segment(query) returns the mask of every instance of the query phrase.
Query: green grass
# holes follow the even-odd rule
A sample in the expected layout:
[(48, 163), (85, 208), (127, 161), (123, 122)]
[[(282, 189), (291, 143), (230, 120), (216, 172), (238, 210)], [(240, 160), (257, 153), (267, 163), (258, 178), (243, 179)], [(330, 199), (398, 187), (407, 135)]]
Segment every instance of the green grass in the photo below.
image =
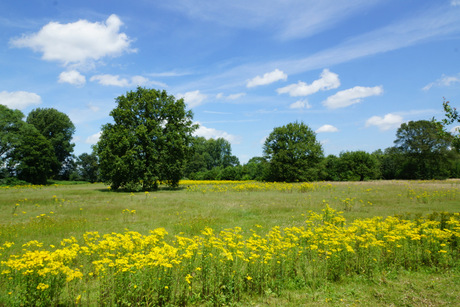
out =
[[(97, 231), (101, 234), (114, 232), (119, 233), (129, 230), (147, 234), (149, 230), (164, 227), (170, 235), (192, 236), (199, 234), (207, 226), (217, 231), (238, 226), (248, 230), (259, 225), (268, 230), (275, 226), (288, 227), (304, 225), (308, 210), (319, 212), (327, 205), (342, 212), (347, 221), (369, 217), (398, 215), (407, 218), (414, 218), (439, 212), (460, 213), (460, 180), (442, 181), (380, 181), (361, 183), (332, 183), (330, 187), (303, 193), (298, 191), (189, 192), (185, 187), (176, 190), (162, 189), (151, 193), (112, 192), (103, 184), (52, 185), (35, 188), (0, 188), (0, 244), (6, 241), (16, 242), (8, 253), (20, 253), (22, 244), (33, 240), (56, 245), (63, 239), (72, 236), (81, 237), (84, 232)], [(254, 297), (247, 296), (239, 305), (270, 306), (328, 305), (361, 306), (365, 305), (428, 306), (444, 305), (453, 306), (460, 301), (460, 283), (459, 270), (445, 271), (428, 270), (415, 272), (390, 272), (386, 275), (369, 278), (357, 276), (335, 282), (328, 281), (315, 285), (304, 291), (286, 291), (279, 295), (272, 293)]]

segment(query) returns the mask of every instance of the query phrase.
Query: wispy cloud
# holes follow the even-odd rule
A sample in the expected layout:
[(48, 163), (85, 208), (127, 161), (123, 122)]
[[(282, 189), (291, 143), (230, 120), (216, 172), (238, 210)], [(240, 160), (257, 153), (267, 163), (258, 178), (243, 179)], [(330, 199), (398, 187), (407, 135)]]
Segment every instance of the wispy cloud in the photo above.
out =
[(425, 91), (426, 91), (430, 90), (433, 86), (438, 87), (446, 87), (451, 86), (455, 84), (460, 83), (460, 74), (458, 74), (454, 76), (450, 76), (444, 75), (439, 79), (426, 85), (426, 86), (421, 89)]
[(272, 31), (277, 38), (284, 40), (301, 38), (310, 36), (323, 31), (352, 16), (381, 2), (381, 0), (352, 0), (344, 1), (324, 0), (320, 1), (312, 0), (272, 0), (268, 6), (265, 0), (255, 0), (251, 1), (239, 0), (228, 1), (222, 0), (209, 1), (199, 0), (191, 2), (186, 0), (166, 1), (163, 5), (175, 10), (180, 11), (194, 19), (209, 21), (226, 27), (248, 29), (266, 28)]
[(278, 94), (282, 94), (287, 93), (291, 96), (295, 97), (300, 96), (307, 96), (315, 93), (319, 91), (324, 91), (336, 88), (340, 86), (340, 81), (337, 74), (331, 72), (327, 69), (324, 69), (321, 74), (320, 79), (315, 80), (310, 84), (306, 84), (305, 82), (299, 81), (298, 83), (289, 85), (285, 87), (277, 89)]
[(138, 75), (126, 78), (123, 78), (118, 75), (104, 74), (99, 75), (91, 76), (90, 81), (97, 82), (102, 85), (107, 86), (129, 87), (136, 86), (145, 86), (154, 85), (163, 87), (167, 87), (167, 85), (163, 83), (155, 81), (150, 80), (147, 78)]
[(135, 52), (136, 50), (130, 47), (131, 41), (125, 33), (120, 33), (119, 30), (123, 23), (117, 15), (112, 15), (103, 23), (98, 22), (92, 23), (86, 20), (80, 20), (73, 23), (62, 24), (57, 22), (51, 22), (44, 26), (39, 32), (29, 35), (24, 35), (20, 38), (10, 39), (10, 45), (19, 48), (30, 48), (35, 51), (42, 53), (43, 60), (60, 62), (66, 66), (70, 64), (75, 64), (84, 65), (87, 61), (98, 60), (107, 56), (117, 56), (127, 52)]
[(146, 74), (147, 75), (155, 78), (160, 77), (177, 77), (189, 75), (193, 74), (191, 72), (183, 71), (168, 71), (164, 72), (150, 73)]
[(2, 91), (0, 94), (0, 103), (12, 109), (17, 109), (22, 110), (30, 106), (37, 105), (41, 104), (42, 101), (40, 96), (38, 94), (24, 91), (18, 91), (12, 92)]
[(438, 40), (456, 33), (460, 33), (460, 18), (458, 18), (460, 11), (456, 8), (442, 6), (436, 7), (420, 12), (414, 12), (414, 17), (395, 22), (383, 27), (354, 37), (331, 48), (325, 49), (303, 58), (293, 59), (280, 59), (275, 61), (254, 63), (238, 66), (223, 73), (204, 78), (193, 84), (196, 86), (218, 82), (222, 84), (231, 82), (241, 76), (245, 76), (269, 70), (280, 69), (287, 74), (292, 75), (323, 68), (365, 57), (388, 52), (430, 41), (436, 39)]
[(346, 90), (340, 91), (333, 95), (329, 97), (324, 101), (323, 100), (323, 105), (331, 109), (341, 108), (345, 107), (361, 102), (363, 98), (379, 95), (383, 93), (383, 86), (369, 87), (365, 87), (357, 86)]
[(232, 100), (236, 100), (240, 98), (245, 96), (247, 94), (245, 93), (239, 93), (231, 94), (227, 96), (226, 96), (222, 93), (220, 93), (216, 95), (216, 98), (219, 99)]
[(252, 79), (248, 80), (246, 85), (248, 88), (255, 87), (257, 86), (270, 84), (280, 80), (287, 80), (287, 74), (278, 69), (275, 69), (274, 71), (267, 73), (266, 73), (262, 76), (257, 76)]

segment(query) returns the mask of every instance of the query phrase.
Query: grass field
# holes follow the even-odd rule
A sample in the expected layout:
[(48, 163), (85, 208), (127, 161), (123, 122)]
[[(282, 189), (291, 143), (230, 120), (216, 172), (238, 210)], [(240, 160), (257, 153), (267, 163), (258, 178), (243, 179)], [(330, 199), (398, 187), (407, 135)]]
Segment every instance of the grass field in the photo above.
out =
[(0, 270), (0, 306), (29, 305), (191, 305), (290, 306), (309, 305), (456, 306), (460, 300), (460, 180), (442, 181), (386, 181), (346, 183), (280, 183), (183, 181), (177, 191), (163, 188), (156, 192), (134, 193), (112, 191), (102, 184), (81, 184), (0, 188)]

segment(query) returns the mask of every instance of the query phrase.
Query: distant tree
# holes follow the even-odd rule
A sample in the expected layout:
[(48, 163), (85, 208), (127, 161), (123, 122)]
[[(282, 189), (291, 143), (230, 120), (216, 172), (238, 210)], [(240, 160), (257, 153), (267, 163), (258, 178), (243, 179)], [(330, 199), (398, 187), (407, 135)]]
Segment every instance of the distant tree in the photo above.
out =
[(196, 176), (194, 174), (199, 172), (203, 173), (211, 170), (214, 168), (220, 168), (224, 169), (228, 167), (234, 167), (239, 165), (239, 161), (237, 157), (232, 154), (231, 146), (230, 142), (222, 138), (212, 139), (206, 139), (203, 137), (194, 137), (191, 142), (191, 146), (192, 154), (188, 160), (185, 173), (185, 176), (191, 178)]
[(50, 175), (52, 168), (58, 164), (53, 152), (51, 144), (40, 133), (34, 126), (28, 124), (22, 120), (24, 116), (21, 111), (8, 109), (6, 106), (0, 105), (0, 165), (1, 169), (0, 176), (3, 178), (11, 176), (15, 176), (22, 180), (36, 184), (45, 184)]
[(0, 104), (0, 166), (2, 170), (3, 177), (8, 176), (9, 170), (11, 166), (10, 162), (14, 149), (19, 145), (21, 141), (21, 137), (20, 130), (24, 123), (22, 119), (24, 116), (22, 112), (18, 110), (12, 110), (5, 106)]
[(73, 149), (75, 144), (71, 143), (72, 137), (75, 131), (75, 127), (67, 115), (53, 108), (38, 108), (31, 111), (28, 116), (26, 121), (34, 126), (51, 144), (54, 150), (54, 154), (59, 164), (53, 167), (53, 175), (58, 176), (61, 171), (66, 168), (66, 163), (71, 163)]
[(306, 125), (302, 123), (296, 122), (280, 127), (274, 128), (273, 132), (267, 137), (263, 148), (264, 156), (269, 163), (267, 180), (272, 181), (284, 181), (288, 182), (301, 181), (309, 181), (317, 179), (319, 168), (319, 163), (323, 157), (323, 150), (321, 145), (316, 139), (316, 134)]
[(98, 158), (95, 152), (90, 153), (92, 154), (84, 153), (78, 156), (77, 164), (78, 170), (80, 177), (81, 180), (86, 181), (93, 183), (99, 180), (99, 169)]
[(254, 180), (263, 181), (266, 177), (267, 175), (268, 163), (265, 158), (261, 157), (252, 157), (244, 166), (243, 164), (242, 175), (242, 179), (245, 180)]
[(329, 155), (324, 159), (322, 160), (321, 165), (321, 171), (320, 178), (321, 180), (332, 181), (339, 181), (343, 179), (341, 179), (340, 170), (340, 166), (339, 164), (340, 160), (337, 156), (333, 155)]
[(156, 188), (161, 180), (172, 186), (177, 186), (183, 174), (186, 160), (189, 156), (192, 134), (196, 127), (192, 122), (193, 116), (191, 111), (186, 111), (186, 106), (182, 98), (177, 100), (166, 92), (138, 87), (136, 91), (131, 91), (116, 98), (117, 106), (110, 114), (115, 122), (103, 126), (100, 139), (95, 149), (99, 158), (101, 178), (114, 189), (122, 188), (147, 190)]
[(445, 117), (441, 121), (435, 120), (433, 117), (432, 122), (437, 125), (438, 129), (438, 133), (439, 133), (441, 137), (445, 137), (449, 135), (453, 135), (452, 144), (453, 148), (455, 148), (457, 152), (460, 152), (460, 126), (454, 126), (452, 133), (447, 131), (449, 125), (454, 124), (460, 124), (460, 115), (456, 108), (451, 106), (449, 101), (443, 100), (443, 108), (445, 113)]
[(395, 144), (398, 149), (404, 156), (405, 160), (400, 173), (405, 179), (422, 179), (445, 178), (449, 176), (449, 172), (447, 156), (452, 139), (450, 135), (440, 135), (437, 124), (432, 121), (422, 120), (417, 121), (411, 121), (407, 123), (403, 123), (397, 130)]
[(379, 162), (375, 156), (371, 154), (364, 151), (349, 151), (343, 152), (339, 155), (339, 164), (340, 174), (339, 176), (341, 180), (352, 181), (357, 180), (361, 181), (378, 178), (380, 174)]
[(13, 159), (15, 162), (15, 171), (19, 179), (35, 184), (46, 184), (52, 173), (54, 168), (59, 164), (53, 152), (53, 148), (48, 140), (33, 126), (25, 123), (20, 129), (21, 137), (21, 144), (14, 150)]

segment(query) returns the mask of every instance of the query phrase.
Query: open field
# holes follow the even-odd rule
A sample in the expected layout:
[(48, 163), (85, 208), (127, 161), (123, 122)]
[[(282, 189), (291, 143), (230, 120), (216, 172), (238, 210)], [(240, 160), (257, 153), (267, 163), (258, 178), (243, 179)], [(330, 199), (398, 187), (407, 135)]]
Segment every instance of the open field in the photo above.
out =
[(156, 192), (113, 192), (102, 184), (60, 185), (0, 188), (0, 242), (1, 248), (0, 305), (42, 304), (131, 305), (262, 305), (285, 306), (314, 305), (392, 305), (405, 306), (456, 305), (460, 299), (460, 180), (441, 181), (380, 181), (360, 183), (306, 183), (300, 184), (241, 182), (182, 182), (179, 190), (160, 189)]

